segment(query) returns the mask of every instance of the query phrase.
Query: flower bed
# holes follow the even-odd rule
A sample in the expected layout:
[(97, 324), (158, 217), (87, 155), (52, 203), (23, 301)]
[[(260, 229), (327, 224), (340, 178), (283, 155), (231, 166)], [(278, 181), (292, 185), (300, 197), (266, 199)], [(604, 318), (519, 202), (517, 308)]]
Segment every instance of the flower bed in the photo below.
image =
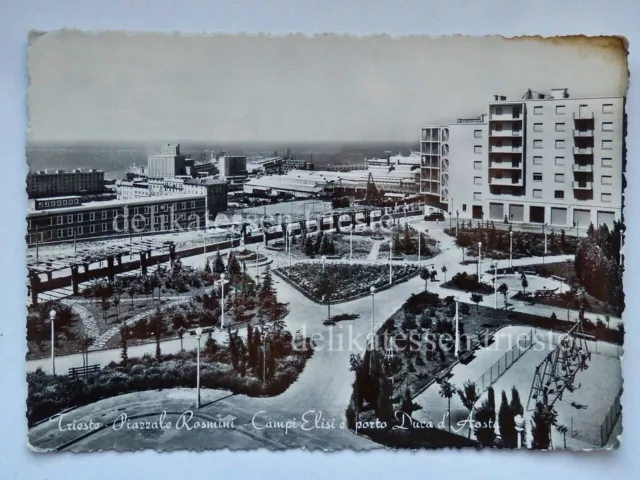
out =
[[(279, 269), (277, 272), (286, 277), (309, 297), (318, 302), (323, 301), (324, 295), (321, 283), (323, 279), (331, 279), (332, 285), (331, 302), (345, 301), (357, 297), (368, 294), (372, 286), (379, 289), (389, 286), (389, 266), (384, 264), (372, 264), (326, 263), (324, 270), (320, 263), (300, 263)], [(405, 265), (393, 265), (393, 275), (394, 283), (405, 280), (418, 273), (420, 269), (415, 265), (409, 264)]]

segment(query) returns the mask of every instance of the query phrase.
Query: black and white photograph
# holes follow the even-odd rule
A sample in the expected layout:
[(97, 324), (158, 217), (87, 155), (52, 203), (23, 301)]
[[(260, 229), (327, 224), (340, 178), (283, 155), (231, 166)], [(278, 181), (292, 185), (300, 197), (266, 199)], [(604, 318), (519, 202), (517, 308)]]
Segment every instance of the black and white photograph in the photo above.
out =
[(533, 37), (285, 35), (178, 34), (60, 30), (29, 35), (27, 164), (26, 265), (26, 361), (28, 445), (33, 452), (60, 452), (295, 449), (327, 451), (414, 450), (448, 448), (588, 451), (619, 448), (622, 431), (625, 236), (627, 45), (623, 37)]

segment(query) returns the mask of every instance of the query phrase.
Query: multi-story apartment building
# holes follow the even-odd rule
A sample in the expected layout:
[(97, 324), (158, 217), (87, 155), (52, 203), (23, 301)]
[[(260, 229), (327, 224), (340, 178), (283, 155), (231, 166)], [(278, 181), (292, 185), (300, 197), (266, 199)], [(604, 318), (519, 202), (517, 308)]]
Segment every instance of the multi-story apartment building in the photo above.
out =
[(89, 170), (79, 169), (67, 170), (57, 169), (55, 170), (41, 170), (27, 173), (27, 192), (29, 198), (37, 198), (74, 195), (95, 194), (103, 193), (105, 189), (104, 171), (93, 169)]
[(154, 233), (158, 233), (203, 228), (206, 208), (205, 196), (200, 195), (175, 195), (169, 196), (141, 198), (126, 200), (116, 200), (81, 204), (79, 197), (72, 197), (37, 200), (27, 215), (28, 227), (26, 241), (30, 245), (78, 240), (95, 239)]
[(148, 178), (173, 178), (180, 175), (186, 175), (188, 162), (186, 156), (180, 153), (180, 144), (167, 144), (162, 147), (160, 154), (152, 154), (148, 156), (148, 165), (146, 170)]
[(512, 101), (498, 95), (488, 105), (488, 112), (478, 118), (462, 119), (450, 124), (423, 128), (421, 134), (421, 193), (444, 205), (445, 209), (464, 218), (544, 224), (565, 227), (611, 224), (621, 218), (624, 162), (625, 102), (624, 97), (584, 98), (570, 98), (567, 89), (554, 89), (549, 96), (527, 92), (524, 98)]

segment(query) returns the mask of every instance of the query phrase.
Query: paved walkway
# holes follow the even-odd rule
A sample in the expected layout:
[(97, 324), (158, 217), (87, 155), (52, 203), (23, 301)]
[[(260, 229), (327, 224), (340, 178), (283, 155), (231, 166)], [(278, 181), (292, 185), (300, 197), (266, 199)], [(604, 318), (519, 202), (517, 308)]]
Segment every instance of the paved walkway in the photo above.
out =
[(383, 242), (383, 240), (374, 240), (369, 254), (367, 259), (369, 262), (373, 262), (378, 260), (379, 251), (381, 246)]

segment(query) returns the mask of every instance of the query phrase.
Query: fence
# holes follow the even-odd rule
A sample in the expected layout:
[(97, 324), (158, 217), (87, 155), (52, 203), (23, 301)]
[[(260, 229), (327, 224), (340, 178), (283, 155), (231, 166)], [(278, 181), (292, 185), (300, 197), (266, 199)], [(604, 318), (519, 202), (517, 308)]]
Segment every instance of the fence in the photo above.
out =
[(622, 411), (622, 407), (620, 401), (622, 393), (622, 390), (620, 390), (608, 412), (604, 420), (600, 426), (600, 441), (602, 446), (606, 445), (611, 435), (620, 416)]
[(517, 360), (531, 348), (534, 343), (533, 332), (533, 328), (529, 333), (528, 337), (521, 339), (489, 368), (484, 374), (477, 379), (475, 383), (480, 395), (483, 393), (501, 377)]

